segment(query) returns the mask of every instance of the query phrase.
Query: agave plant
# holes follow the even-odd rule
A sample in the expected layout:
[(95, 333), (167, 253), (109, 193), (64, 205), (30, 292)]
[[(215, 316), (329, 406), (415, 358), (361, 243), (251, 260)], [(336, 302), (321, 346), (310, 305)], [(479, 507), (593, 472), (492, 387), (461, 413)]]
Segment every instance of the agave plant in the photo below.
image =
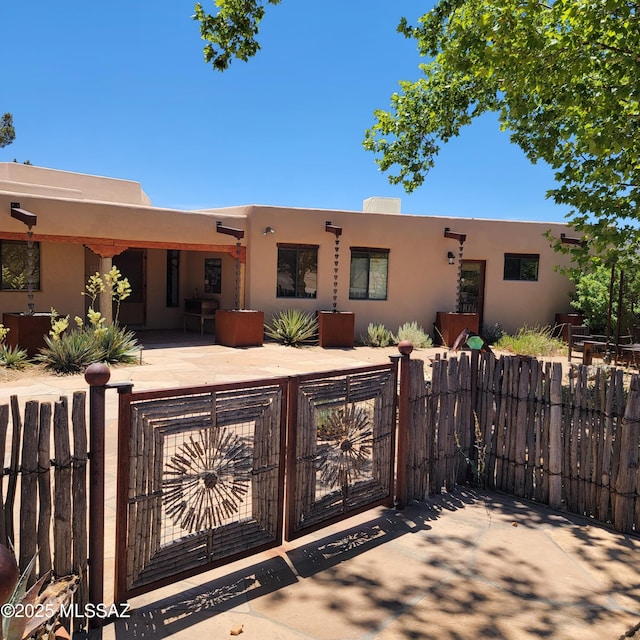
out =
[(4, 613), (9, 610), (20, 611), (20, 615), (2, 618), (1, 631), (2, 640), (25, 640), (29, 638), (69, 638), (70, 636), (58, 621), (61, 608), (70, 601), (79, 581), (78, 576), (69, 576), (50, 582), (48, 573), (39, 578), (28, 590), (27, 588), (35, 563), (35, 555), (21, 576), (13, 553), (5, 545), (0, 545), (0, 604)]
[(0, 365), (12, 369), (23, 369), (28, 363), (28, 357), (27, 350), (2, 344), (0, 347)]
[(90, 363), (102, 361), (102, 353), (94, 339), (88, 341), (86, 331), (73, 331), (55, 338), (48, 336), (44, 336), (45, 346), (36, 357), (36, 361), (43, 363), (46, 368), (61, 374), (82, 373)]
[(290, 346), (297, 346), (314, 342), (317, 336), (318, 330), (318, 325), (317, 320), (312, 314), (293, 308), (291, 309), (285, 309), (275, 314), (269, 322), (265, 324), (265, 334), (280, 343)]
[(110, 364), (133, 364), (137, 361), (136, 352), (139, 348), (135, 334), (131, 331), (116, 325), (107, 325), (94, 333), (97, 347), (101, 354), (100, 361)]

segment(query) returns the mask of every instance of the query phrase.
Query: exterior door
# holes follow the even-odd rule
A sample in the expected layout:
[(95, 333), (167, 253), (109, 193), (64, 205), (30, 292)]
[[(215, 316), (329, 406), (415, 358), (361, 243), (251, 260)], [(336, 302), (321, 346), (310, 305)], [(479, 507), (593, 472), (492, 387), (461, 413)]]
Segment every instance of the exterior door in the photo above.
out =
[[(146, 322), (146, 249), (128, 249), (113, 258), (113, 265), (119, 269), (123, 277), (128, 278), (132, 289), (131, 295), (122, 302), (119, 311), (118, 318), (119, 324), (134, 327), (143, 327)], [(116, 316), (116, 306), (114, 303), (114, 320)]]
[(467, 313), (479, 313), (479, 326), (482, 327), (483, 323), (486, 260), (462, 260), (462, 267), (461, 294), (461, 311)]

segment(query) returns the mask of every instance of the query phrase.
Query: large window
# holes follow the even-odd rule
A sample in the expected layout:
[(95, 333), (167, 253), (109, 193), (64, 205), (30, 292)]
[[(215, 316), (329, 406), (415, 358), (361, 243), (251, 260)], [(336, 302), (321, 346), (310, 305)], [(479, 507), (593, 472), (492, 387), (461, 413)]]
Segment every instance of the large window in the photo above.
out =
[(310, 298), (317, 298), (317, 263), (318, 245), (278, 244), (277, 280), (277, 297)]
[(387, 300), (388, 265), (389, 249), (351, 247), (351, 254), (349, 299)]
[(30, 283), (32, 290), (40, 290), (40, 246), (38, 242), (32, 242), (30, 247), (28, 241), (1, 240), (0, 245), (0, 260), (2, 269), (1, 290), (28, 290)]
[(504, 259), (504, 280), (529, 281), (538, 281), (539, 259), (539, 254), (524, 254), (506, 253)]

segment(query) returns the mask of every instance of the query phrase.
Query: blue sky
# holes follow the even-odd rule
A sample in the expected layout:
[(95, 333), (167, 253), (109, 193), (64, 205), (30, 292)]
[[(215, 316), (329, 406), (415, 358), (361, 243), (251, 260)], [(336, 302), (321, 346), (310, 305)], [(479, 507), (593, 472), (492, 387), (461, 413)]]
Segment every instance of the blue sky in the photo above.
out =
[[(390, 185), (361, 143), (376, 108), (386, 109), (399, 81), (417, 79), (420, 60), (414, 43), (396, 33), (396, 25), (403, 14), (411, 21), (432, 6), (431, 0), (325, 0), (319, 3), (288, 0), (269, 8), (261, 30), (262, 51), (250, 63), (235, 62), (223, 75), (205, 65), (192, 0), (113, 0), (108, 3), (35, 0), (0, 4), (2, 79), (0, 86), (0, 112), (13, 112), (17, 136), (13, 144), (0, 150), (0, 161), (28, 160), (40, 166), (140, 181), (155, 206), (190, 209), (255, 203), (314, 208), (361, 210), (363, 199), (372, 196), (401, 197), (403, 213), (514, 219), (561, 221), (567, 211), (544, 197), (554, 183), (550, 168), (530, 163), (491, 117), (484, 117), (443, 148), (434, 168), (421, 188), (410, 196), (397, 186)], [(203, 0), (204, 7), (213, 8), (213, 0)]]

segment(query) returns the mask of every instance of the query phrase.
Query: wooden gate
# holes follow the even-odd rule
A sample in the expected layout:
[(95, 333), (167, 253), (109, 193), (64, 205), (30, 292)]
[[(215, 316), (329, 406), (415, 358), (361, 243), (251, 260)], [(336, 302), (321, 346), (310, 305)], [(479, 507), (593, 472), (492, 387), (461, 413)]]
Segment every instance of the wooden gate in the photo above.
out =
[(195, 388), (121, 394), (120, 399), (116, 541), (115, 598), (117, 602), (240, 558), (278, 545), (282, 543), (287, 380), (278, 379), (254, 383), (226, 384)]
[(396, 367), (391, 364), (317, 375), (300, 376), (291, 381), (288, 429), (287, 496), (286, 538), (290, 540), (349, 516), (381, 504), (393, 504), (393, 489), (396, 417)]
[[(397, 368), (393, 364), (292, 378), (159, 391), (121, 393), (120, 398), (116, 540), (115, 602), (123, 602), (128, 598), (281, 544), (286, 511), (288, 540), (374, 506), (393, 503)], [(285, 511), (285, 484), (288, 497)]]

